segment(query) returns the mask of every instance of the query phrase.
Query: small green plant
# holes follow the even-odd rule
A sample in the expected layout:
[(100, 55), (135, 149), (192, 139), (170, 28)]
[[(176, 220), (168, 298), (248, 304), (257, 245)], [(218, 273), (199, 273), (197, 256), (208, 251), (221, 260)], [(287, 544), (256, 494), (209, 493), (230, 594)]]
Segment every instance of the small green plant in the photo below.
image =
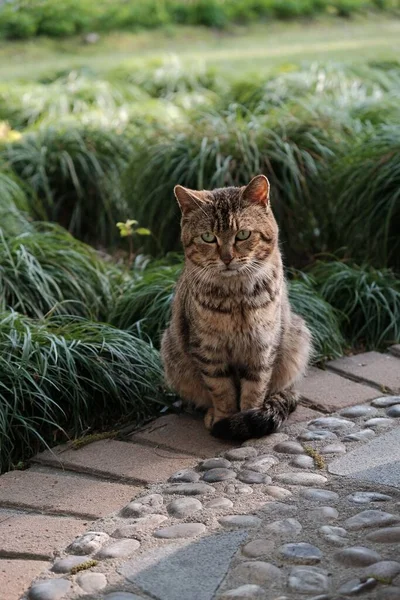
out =
[(128, 266), (131, 266), (135, 255), (134, 251), (133, 238), (135, 236), (147, 236), (151, 235), (151, 231), (148, 229), (143, 227), (139, 227), (139, 222), (133, 219), (129, 219), (124, 222), (118, 222), (116, 225), (119, 230), (121, 238), (127, 238), (129, 246)]

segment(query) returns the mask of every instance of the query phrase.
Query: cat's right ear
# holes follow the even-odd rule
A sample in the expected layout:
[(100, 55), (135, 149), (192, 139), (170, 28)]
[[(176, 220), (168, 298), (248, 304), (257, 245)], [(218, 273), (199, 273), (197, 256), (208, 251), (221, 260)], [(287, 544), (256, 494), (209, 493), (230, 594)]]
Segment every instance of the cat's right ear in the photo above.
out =
[(191, 190), (180, 185), (176, 185), (174, 188), (174, 193), (183, 215), (185, 215), (198, 208), (203, 204), (204, 204), (204, 200), (201, 195), (201, 192)]

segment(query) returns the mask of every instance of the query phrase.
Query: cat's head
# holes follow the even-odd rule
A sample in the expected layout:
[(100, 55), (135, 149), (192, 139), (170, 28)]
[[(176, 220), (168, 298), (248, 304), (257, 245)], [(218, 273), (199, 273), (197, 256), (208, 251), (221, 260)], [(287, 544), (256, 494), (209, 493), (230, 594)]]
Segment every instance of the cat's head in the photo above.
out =
[(278, 238), (278, 228), (269, 205), (269, 183), (265, 175), (258, 175), (245, 187), (230, 187), (208, 191), (195, 191), (176, 185), (174, 192), (182, 212), (181, 236), (186, 258), (194, 265), (225, 276), (231, 276), (239, 273), (250, 274), (263, 266), (277, 248)]

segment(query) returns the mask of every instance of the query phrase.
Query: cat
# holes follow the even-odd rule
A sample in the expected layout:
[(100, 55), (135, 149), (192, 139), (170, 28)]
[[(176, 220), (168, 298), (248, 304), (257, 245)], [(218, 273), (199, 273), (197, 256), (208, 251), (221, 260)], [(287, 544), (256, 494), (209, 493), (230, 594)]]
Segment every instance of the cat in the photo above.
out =
[(246, 186), (196, 191), (176, 185), (174, 192), (182, 213), (181, 237), (185, 255), (184, 269), (177, 285), (173, 303), (171, 321), (162, 338), (161, 351), (166, 381), (185, 401), (206, 410), (205, 425), (215, 437), (240, 441), (264, 436), (277, 430), (297, 405), (298, 397), (293, 385), (306, 369), (311, 351), (311, 335), (303, 319), (291, 310), (278, 241), (278, 227), (269, 203), (270, 184), (264, 175), (258, 175)]

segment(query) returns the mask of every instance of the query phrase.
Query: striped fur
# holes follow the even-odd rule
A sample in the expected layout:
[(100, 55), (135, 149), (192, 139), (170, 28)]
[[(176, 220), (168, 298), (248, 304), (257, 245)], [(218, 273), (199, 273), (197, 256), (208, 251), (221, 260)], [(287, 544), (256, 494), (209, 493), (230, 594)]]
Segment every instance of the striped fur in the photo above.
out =
[[(269, 205), (269, 184), (264, 176), (257, 176), (244, 188), (228, 188), (199, 192), (176, 186), (175, 192), (182, 211), (182, 241), (185, 252), (185, 268), (178, 283), (173, 305), (171, 322), (162, 339), (162, 355), (167, 383), (186, 401), (206, 410), (205, 424), (216, 437), (240, 440), (263, 436), (276, 430), (296, 407), (297, 395), (292, 386), (306, 368), (311, 350), (310, 334), (303, 320), (292, 312), (289, 304), (278, 242), (278, 228)], [(242, 230), (252, 232), (247, 240), (238, 240), (235, 235)], [(215, 235), (215, 242), (205, 242), (201, 236), (207, 232)]]

